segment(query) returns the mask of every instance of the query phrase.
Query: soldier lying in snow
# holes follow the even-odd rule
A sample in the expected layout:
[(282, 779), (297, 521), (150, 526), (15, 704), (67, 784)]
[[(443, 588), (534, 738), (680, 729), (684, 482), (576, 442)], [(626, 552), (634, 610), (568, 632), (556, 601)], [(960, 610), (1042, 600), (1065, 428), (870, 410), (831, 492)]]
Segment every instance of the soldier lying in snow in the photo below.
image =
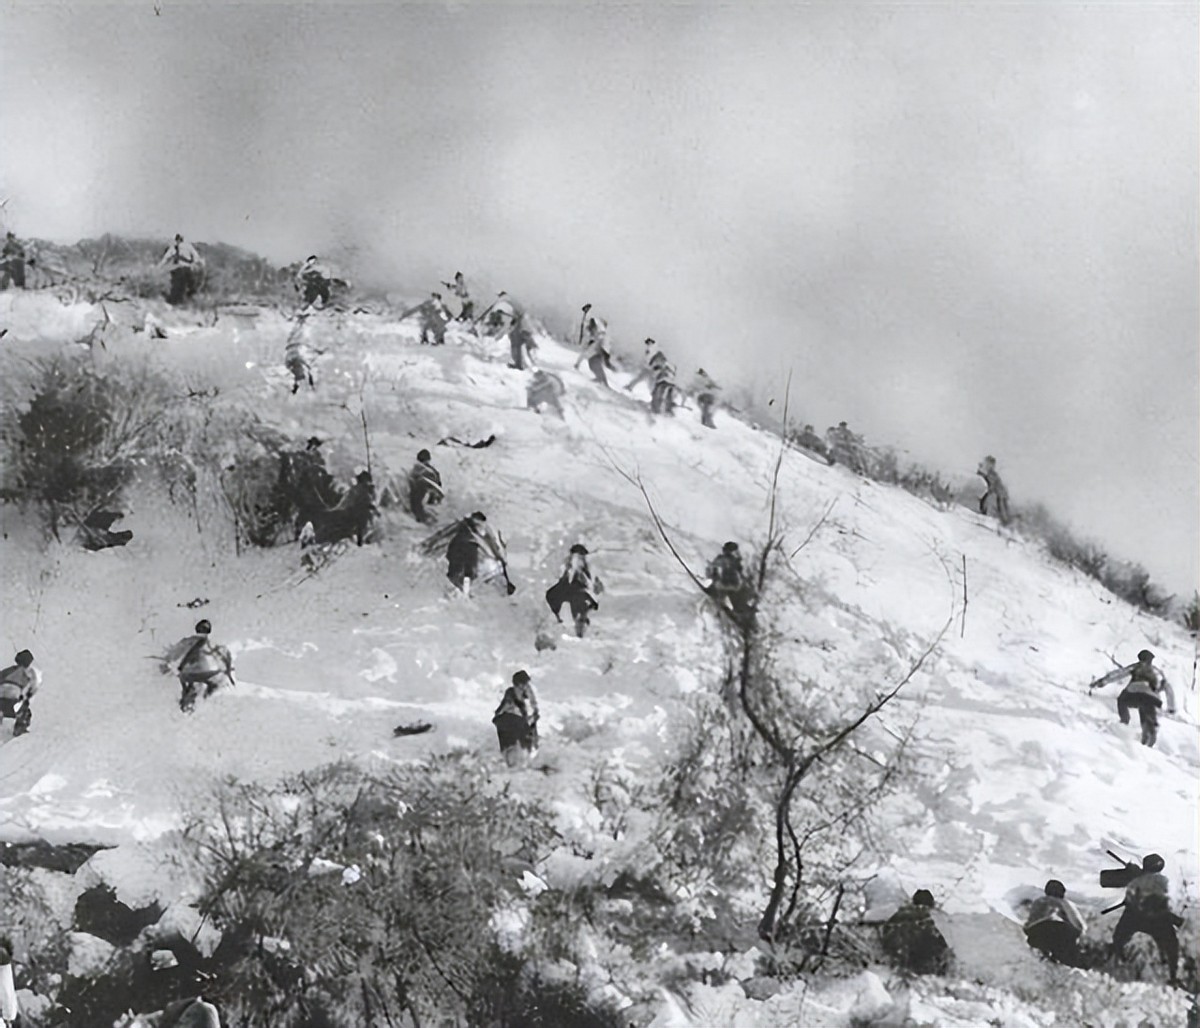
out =
[(543, 404), (554, 410), (560, 418), (565, 418), (565, 412), (560, 401), (566, 390), (562, 379), (557, 375), (538, 369), (533, 375), (527, 387), (527, 408), (540, 412), (540, 408)]

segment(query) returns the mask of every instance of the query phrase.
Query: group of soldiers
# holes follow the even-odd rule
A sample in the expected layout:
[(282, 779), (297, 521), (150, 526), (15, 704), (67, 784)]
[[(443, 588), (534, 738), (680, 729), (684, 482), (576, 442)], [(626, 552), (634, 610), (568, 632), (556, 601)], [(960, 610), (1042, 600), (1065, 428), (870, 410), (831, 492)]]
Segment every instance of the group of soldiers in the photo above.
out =
[[(1168, 971), (1171, 985), (1178, 985), (1179, 944), (1176, 930), (1184, 923), (1182, 917), (1171, 910), (1164, 858), (1157, 854), (1147, 854), (1140, 864), (1127, 861), (1120, 875), (1125, 884), (1125, 900), (1102, 913), (1123, 909), (1115, 928), (1106, 954), (1119, 960), (1125, 957), (1126, 947), (1136, 933), (1144, 933), (1153, 940)], [(954, 955), (934, 920), (935, 900), (929, 889), (918, 889), (909, 903), (902, 905), (881, 928), (881, 940), (886, 953), (899, 966), (915, 974), (948, 974)], [(1048, 960), (1068, 966), (1083, 967), (1097, 963), (1097, 956), (1085, 953), (1081, 945), (1086, 926), (1077, 906), (1068, 899), (1065, 885), (1055, 878), (1046, 882), (1042, 894), (1027, 905), (1023, 929), (1028, 945)]]

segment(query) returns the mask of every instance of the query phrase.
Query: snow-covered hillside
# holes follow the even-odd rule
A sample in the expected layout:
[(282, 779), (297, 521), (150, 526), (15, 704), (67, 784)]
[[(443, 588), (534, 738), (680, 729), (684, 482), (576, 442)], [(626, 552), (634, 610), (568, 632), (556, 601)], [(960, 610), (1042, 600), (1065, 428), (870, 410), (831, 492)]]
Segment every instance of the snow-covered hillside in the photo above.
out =
[[(421, 447), (430, 447), (447, 487), (446, 517), (481, 509), (507, 539), (515, 596), (480, 587), (469, 602), (450, 591), (443, 563), (415, 551), (428, 532), (400, 510), (385, 515), (378, 543), (347, 550), (315, 575), (304, 575), (294, 546), (234, 555), (232, 538), (212, 522), (198, 525), (151, 492), (138, 493), (123, 525), (136, 533), (131, 546), (91, 554), (67, 544), (42, 547), (32, 517), (2, 506), (5, 644), (33, 650), (46, 677), (29, 735), (0, 734), (0, 840), (115, 843), (91, 864), (132, 902), (173, 889), (159, 863), (160, 845), (184, 806), (217, 775), (262, 780), (340, 759), (401, 762), (454, 748), (496, 749), (490, 717), (513, 670), (527, 668), (540, 695), (544, 762), (559, 773), (516, 775), (514, 788), (543, 798), (564, 823), (587, 820), (590, 769), (612, 758), (652, 775), (691, 693), (714, 687), (722, 662), (717, 621), (656, 535), (641, 495), (617, 469), (638, 473), (686, 559), (700, 567), (730, 538), (748, 545), (763, 537), (778, 437), (721, 413), (714, 433), (687, 409), (673, 419), (651, 417), (643, 396), (604, 389), (572, 368), (575, 350), (543, 337), (537, 360), (568, 383), (566, 421), (525, 409), (527, 374), (507, 367), (507, 344), (451, 333), (444, 348), (417, 346), (416, 328), (381, 315), (323, 313), (312, 318), (319, 388), (291, 396), (281, 357), (290, 324), (269, 309), (257, 317), (168, 325), (168, 338), (151, 344), (117, 326), (96, 361), (152, 357), (257, 406), (263, 418), (297, 440), (319, 435), (343, 485), (366, 463), (360, 411), (365, 405), (376, 481), (403, 476)], [(1105, 850), (1162, 853), (1179, 901), (1196, 894), (1198, 753), (1192, 641), (1180, 628), (1137, 612), (1082, 575), (1052, 564), (1035, 546), (964, 509), (939, 510), (908, 494), (788, 451), (778, 480), (784, 518), (798, 542), (827, 510), (828, 520), (796, 558), (797, 570), (822, 603), (795, 616), (806, 676), (833, 691), (872, 675), (893, 682), (954, 617), (933, 658), (900, 697), (939, 784), (923, 823), (896, 832), (888, 875), (904, 893), (928, 885), (949, 915), (1013, 914), (1013, 896), (1056, 876), (1088, 910), (1116, 901), (1096, 885)], [(1115, 718), (1115, 687), (1089, 698), (1086, 682), (1148, 646), (1180, 697), (1179, 720), (1165, 720), (1152, 751)], [(239, 685), (181, 716), (176, 683), (151, 660), (202, 616), (236, 657)], [(99, 316), (93, 307), (63, 308), (48, 296), (3, 294), (0, 310), (11, 360), (71, 343)], [(584, 541), (607, 588), (585, 640), (555, 626), (542, 600), (571, 542)], [(778, 996), (755, 1014), (715, 992), (697, 1007), (739, 1023), (797, 1023)], [(1006, 1008), (985, 998), (956, 1015), (944, 1003), (920, 1023), (963, 1024)], [(437, 725), (429, 735), (393, 739), (392, 726), (420, 719)], [(476, 441), (496, 435), (489, 448), (434, 445), (445, 437)], [(1011, 1023), (1050, 1023), (1010, 1003)], [(849, 1009), (857, 997), (831, 994), (822, 1010)], [(536, 636), (549, 630), (557, 648), (535, 649)]]

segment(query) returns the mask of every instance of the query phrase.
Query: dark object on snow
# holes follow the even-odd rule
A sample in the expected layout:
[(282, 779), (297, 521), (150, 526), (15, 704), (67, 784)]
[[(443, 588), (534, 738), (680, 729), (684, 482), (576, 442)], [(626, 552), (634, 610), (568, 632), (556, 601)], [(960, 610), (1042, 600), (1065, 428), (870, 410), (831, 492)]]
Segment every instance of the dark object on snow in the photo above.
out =
[(111, 847), (74, 843), (57, 845), (42, 841), (27, 843), (0, 843), (0, 865), (12, 867), (40, 868), (66, 874), (73, 874), (97, 852)]
[(73, 921), (73, 929), (102, 938), (115, 946), (125, 946), (132, 942), (145, 927), (157, 923), (161, 918), (165, 909), (156, 901), (145, 907), (134, 909), (118, 899), (114, 890), (106, 884), (99, 884), (81, 893), (76, 902)]
[(398, 737), (409, 736), (423, 734), (432, 731), (434, 727), (431, 723), (418, 721), (413, 723), (397, 725), (393, 730), (393, 736)]
[(120, 512), (97, 510), (89, 514), (80, 527), (79, 537), (84, 548), (90, 551), (97, 551), (108, 548), (125, 546), (132, 540), (133, 532), (129, 530), (115, 532), (111, 530), (114, 523), (124, 517)]
[(475, 442), (468, 442), (461, 440), (456, 437), (446, 437), (438, 441), (438, 445), (457, 445), (462, 447), (479, 449), (491, 446), (496, 440), (496, 434), (491, 434), (486, 439)]

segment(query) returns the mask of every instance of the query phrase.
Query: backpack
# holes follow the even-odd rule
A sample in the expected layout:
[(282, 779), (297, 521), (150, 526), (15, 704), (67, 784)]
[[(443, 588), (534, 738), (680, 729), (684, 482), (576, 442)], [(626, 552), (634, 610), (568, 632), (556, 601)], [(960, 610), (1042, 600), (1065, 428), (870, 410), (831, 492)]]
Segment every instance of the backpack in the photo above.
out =
[(713, 576), (715, 583), (728, 588), (739, 588), (742, 584), (742, 570), (739, 563), (728, 556), (723, 554), (715, 559), (713, 563)]

